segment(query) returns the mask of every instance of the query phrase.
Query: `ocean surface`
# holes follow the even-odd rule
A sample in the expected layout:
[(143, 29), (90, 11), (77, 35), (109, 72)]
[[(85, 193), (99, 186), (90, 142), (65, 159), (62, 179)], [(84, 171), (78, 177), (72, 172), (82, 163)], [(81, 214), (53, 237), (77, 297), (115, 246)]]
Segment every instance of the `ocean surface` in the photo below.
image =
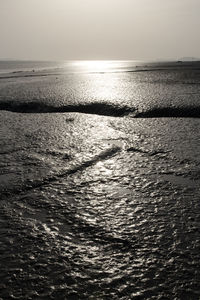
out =
[(200, 300), (200, 122), (200, 62), (179, 62), (96, 61), (48, 62), (0, 61), (0, 300), (13, 299), (90, 299), (121, 299)]

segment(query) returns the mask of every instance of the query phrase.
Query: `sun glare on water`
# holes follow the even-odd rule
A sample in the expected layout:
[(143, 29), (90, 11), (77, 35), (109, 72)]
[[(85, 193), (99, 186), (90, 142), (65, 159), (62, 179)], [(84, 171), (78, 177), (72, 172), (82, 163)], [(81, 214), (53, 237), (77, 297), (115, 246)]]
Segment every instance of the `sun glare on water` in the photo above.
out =
[(116, 67), (118, 66), (119, 62), (115, 61), (93, 60), (89, 60), (87, 61), (78, 61), (74, 62), (74, 65), (79, 68), (87, 72), (108, 72), (112, 70)]

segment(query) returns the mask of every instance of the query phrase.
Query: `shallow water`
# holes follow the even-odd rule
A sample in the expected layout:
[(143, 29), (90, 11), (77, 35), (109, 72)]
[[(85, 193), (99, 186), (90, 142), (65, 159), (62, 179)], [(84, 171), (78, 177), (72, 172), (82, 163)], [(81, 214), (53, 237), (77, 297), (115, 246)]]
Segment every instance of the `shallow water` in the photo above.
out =
[[(1, 150), (0, 163), (1, 167), (0, 182), (1, 199), (0, 204), (0, 280), (0, 299), (6, 299), (196, 299), (200, 298), (199, 279), (199, 254), (200, 238), (199, 234), (200, 154), (200, 118), (134, 118), (132, 113), (122, 117), (110, 116), (105, 106), (100, 113), (67, 112), (57, 113), (32, 113), (0, 111), (0, 138)], [(0, 79), (1, 90), (0, 95), (1, 102), (12, 101), (12, 105), (36, 100), (30, 93), (30, 89), (39, 95), (41, 102), (59, 107), (61, 98), (52, 98), (60, 93), (68, 93), (70, 85), (64, 88), (64, 77), (59, 79), (61, 90), (52, 77), (42, 78)], [(122, 76), (121, 80), (129, 82), (134, 79), (127, 74), (89, 74), (75, 75), (75, 89), (72, 83), (71, 88), (80, 103), (81, 93), (77, 87), (84, 83), (77, 78), (88, 77), (90, 84), (103, 92), (104, 88), (99, 86), (99, 76), (107, 77), (114, 76), (113, 80)], [(129, 95), (126, 89), (122, 100), (119, 92), (123, 87), (115, 82), (113, 89), (118, 86), (119, 90), (109, 94), (118, 96), (115, 103), (111, 98), (105, 103), (131, 107), (129, 102), (122, 102)], [(155, 70), (150, 76), (142, 72), (138, 78), (150, 93), (149, 78), (155, 78)], [(85, 91), (84, 102), (92, 93), (87, 84), (82, 87)], [(162, 81), (159, 89), (163, 91), (167, 88)], [(154, 89), (154, 97), (159, 98), (159, 91)], [(106, 85), (112, 89), (112, 83)], [(198, 93), (195, 86), (192, 91)], [(96, 94), (94, 98), (101, 102)], [(146, 103), (153, 103), (147, 98)], [(141, 100), (142, 105), (147, 105)], [(48, 95), (47, 86), (50, 90)], [(43, 89), (40, 94), (41, 85)]]

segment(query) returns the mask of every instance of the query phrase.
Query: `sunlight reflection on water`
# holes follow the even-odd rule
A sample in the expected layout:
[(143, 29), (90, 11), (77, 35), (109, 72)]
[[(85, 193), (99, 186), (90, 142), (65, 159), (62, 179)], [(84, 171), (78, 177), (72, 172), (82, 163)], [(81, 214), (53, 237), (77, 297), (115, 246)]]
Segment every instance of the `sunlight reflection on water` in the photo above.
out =
[(137, 61), (130, 61), (110, 60), (83, 60), (81, 61), (77, 61), (67, 62), (65, 63), (65, 67), (68, 67), (70, 63), (71, 65), (71, 66), (78, 70), (86, 72), (108, 72), (119, 71), (122, 69), (130, 68), (130, 62), (132, 67), (136, 66)]

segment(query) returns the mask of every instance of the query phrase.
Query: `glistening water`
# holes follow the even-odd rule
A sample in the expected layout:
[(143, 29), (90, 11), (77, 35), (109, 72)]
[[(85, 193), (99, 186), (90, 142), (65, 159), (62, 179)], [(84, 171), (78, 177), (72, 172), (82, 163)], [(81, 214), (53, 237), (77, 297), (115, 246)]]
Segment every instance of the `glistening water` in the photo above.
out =
[(0, 87), (0, 170), (0, 299), (162, 299), (199, 299), (200, 295), (200, 256), (199, 214), (200, 202), (200, 66), (199, 62), (150, 64), (135, 62), (113, 62), (72, 62), (63, 63), (31, 62), (1, 62)]

